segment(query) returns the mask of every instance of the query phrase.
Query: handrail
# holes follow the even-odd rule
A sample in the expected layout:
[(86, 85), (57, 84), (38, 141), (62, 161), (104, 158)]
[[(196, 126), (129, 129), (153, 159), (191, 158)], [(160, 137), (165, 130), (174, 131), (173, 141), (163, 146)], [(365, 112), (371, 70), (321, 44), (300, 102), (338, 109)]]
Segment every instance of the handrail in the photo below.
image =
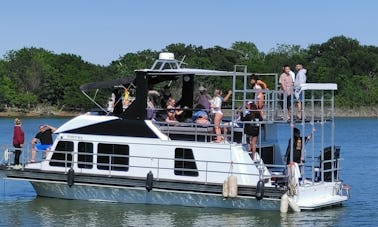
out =
[[(204, 178), (206, 183), (208, 183), (208, 175), (214, 173), (225, 174), (226, 176), (230, 172), (226, 170), (212, 170), (208, 168), (210, 164), (222, 164), (229, 165), (229, 162), (220, 161), (198, 160), (189, 159), (181, 158), (167, 158), (146, 156), (134, 155), (108, 154), (97, 154), (85, 153), (66, 151), (50, 151), (59, 154), (64, 154), (66, 160), (48, 159), (47, 161), (59, 163), (64, 164), (58, 167), (64, 168), (66, 174), (70, 168), (74, 166), (77, 168), (79, 164), (85, 165), (86, 164), (92, 165), (92, 168), (99, 165), (106, 167), (104, 170), (108, 171), (108, 176), (114, 176), (113, 172), (123, 172), (118, 170), (112, 170), (117, 167), (122, 168), (137, 168), (152, 169), (156, 170), (157, 174), (156, 179), (160, 179), (161, 170), (183, 171), (188, 172), (196, 172), (205, 174)], [(117, 164), (112, 163), (112, 158), (138, 158), (151, 160), (152, 159), (156, 159), (156, 165), (154, 166), (133, 165)], [(161, 166), (161, 161), (180, 161), (195, 162), (198, 169), (166, 167)], [(81, 161), (74, 161), (74, 155), (89, 155), (93, 157), (93, 161), (95, 156), (100, 157), (108, 157), (108, 163), (97, 163)], [(333, 172), (340, 169), (338, 164), (335, 168), (335, 163), (339, 162), (340, 158), (336, 159), (323, 161), (320, 167), (323, 173)], [(262, 165), (268, 168), (286, 168), (286, 165), (277, 165), (261, 164), (247, 163), (233, 162), (232, 165), (234, 166), (238, 165), (243, 166), (251, 166)], [(236, 173), (233, 169), (233, 175), (248, 176), (258, 176), (258, 173), (249, 173), (237, 171)], [(285, 173), (272, 175), (263, 175), (264, 178), (269, 177), (287, 177), (287, 173), (283, 172)], [(324, 164), (331, 163), (331, 168), (324, 170)], [(71, 155), (72, 160), (68, 160), (68, 155)], [(10, 165), (11, 157), (7, 163)], [(87, 169), (85, 168), (78, 168), (81, 169)], [(338, 175), (336, 179), (338, 179)]]
[[(229, 171), (217, 170), (209, 170), (208, 168), (209, 164), (225, 164), (229, 166), (230, 162), (214, 161), (202, 160), (198, 160), (179, 158), (167, 158), (144, 156), (127, 155), (111, 154), (87, 154), (94, 157), (97, 156), (108, 157), (109, 163), (95, 163), (91, 162), (67, 160), (68, 155), (71, 155), (72, 159), (76, 155), (86, 155), (86, 153), (73, 152), (69, 151), (51, 151), (58, 154), (65, 154), (66, 160), (50, 159), (45, 160), (47, 161), (57, 163), (61, 163), (63, 166), (56, 166), (56, 168), (64, 168), (66, 174), (70, 168), (74, 166), (77, 168), (79, 164), (87, 164), (92, 165), (92, 168), (99, 165), (107, 167), (105, 170), (109, 171), (108, 176), (114, 176), (113, 172), (121, 172), (119, 171), (113, 170), (113, 167), (128, 168), (136, 168), (153, 169), (157, 171), (156, 179), (160, 179), (160, 171), (163, 170), (181, 171), (192, 172), (205, 173), (204, 179), (205, 178), (207, 184), (208, 174), (212, 173), (229, 174)], [(130, 158), (128, 159), (136, 158), (149, 159), (147, 160), (156, 159), (157, 161), (157, 166), (152, 166), (117, 164), (112, 163), (111, 160), (116, 157), (123, 158)], [(178, 168), (164, 167), (160, 166), (161, 160), (172, 161), (179, 161), (196, 162), (197, 168), (202, 162), (204, 167), (195, 169), (185, 168)], [(233, 171), (232, 173), (235, 175), (248, 176), (258, 176), (258, 173), (254, 174), (253, 173), (237, 172)], [(261, 165), (260, 164), (246, 163), (233, 162), (232, 165), (251, 166)], [(264, 175), (264, 178), (271, 176), (269, 175)], [(81, 169), (87, 169), (85, 168), (78, 168)], [(51, 167), (55, 169), (55, 166)]]

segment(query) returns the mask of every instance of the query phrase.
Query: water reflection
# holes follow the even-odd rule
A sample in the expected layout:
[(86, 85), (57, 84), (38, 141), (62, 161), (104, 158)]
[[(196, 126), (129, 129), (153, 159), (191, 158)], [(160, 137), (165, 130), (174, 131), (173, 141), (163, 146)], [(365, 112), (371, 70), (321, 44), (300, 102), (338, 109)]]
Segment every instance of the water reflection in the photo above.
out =
[(283, 214), (285, 213), (280, 214), (281, 218), (280, 222), (281, 226), (292, 226), (294, 227), (299, 225), (304, 226), (314, 226), (318, 227), (329, 226), (345, 226), (346, 222), (342, 222), (340, 219), (346, 210), (344, 207), (336, 207), (332, 209), (317, 210), (315, 211), (305, 211), (298, 213), (291, 213)]
[(298, 226), (298, 224), (308, 226), (336, 226), (340, 225), (339, 218), (344, 212), (345, 208), (340, 208), (308, 212), (281, 214), (278, 212), (274, 212), (204, 208), (179, 207), (174, 206), (140, 205), (102, 202), (94, 202), (71, 200), (66, 200), (36, 197), (35, 199), (18, 202), (12, 201), (4, 201), (0, 211), (2, 218), (0, 225), (17, 226), (83, 226), (209, 226)]

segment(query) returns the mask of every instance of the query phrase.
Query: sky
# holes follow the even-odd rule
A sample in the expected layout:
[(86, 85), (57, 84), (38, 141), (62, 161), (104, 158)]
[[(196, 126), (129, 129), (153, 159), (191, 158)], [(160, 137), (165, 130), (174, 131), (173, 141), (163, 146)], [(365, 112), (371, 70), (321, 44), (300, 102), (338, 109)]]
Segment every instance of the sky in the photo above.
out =
[(342, 35), (359, 41), (361, 45), (371, 45), (378, 46), (378, 0), (185, 0), (48, 0), (0, 0), (0, 59), (4, 58), (8, 51), (32, 47), (42, 48), (57, 54), (66, 53), (81, 56), (83, 60), (96, 64), (105, 66), (127, 54), (149, 49), (156, 51), (160, 51), (170, 44), (179, 43), (190, 44), (207, 48), (217, 46), (228, 48), (236, 41), (253, 42), (261, 52), (267, 53), (280, 44), (299, 45), (304, 48), (312, 44), (321, 44), (333, 37)]

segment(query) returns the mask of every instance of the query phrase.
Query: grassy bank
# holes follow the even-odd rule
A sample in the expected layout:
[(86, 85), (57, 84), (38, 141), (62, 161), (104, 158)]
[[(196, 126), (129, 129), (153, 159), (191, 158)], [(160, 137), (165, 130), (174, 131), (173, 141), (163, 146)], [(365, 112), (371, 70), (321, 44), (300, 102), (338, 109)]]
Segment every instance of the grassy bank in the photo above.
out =
[(371, 117), (373, 118), (378, 117), (378, 107), (360, 107), (356, 108), (335, 108), (335, 116), (340, 117)]

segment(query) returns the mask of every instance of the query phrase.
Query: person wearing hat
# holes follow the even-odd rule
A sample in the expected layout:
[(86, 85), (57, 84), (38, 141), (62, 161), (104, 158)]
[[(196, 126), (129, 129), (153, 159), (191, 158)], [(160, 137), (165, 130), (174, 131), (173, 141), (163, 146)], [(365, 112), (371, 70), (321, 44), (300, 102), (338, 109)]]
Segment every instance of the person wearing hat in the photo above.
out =
[(14, 121), (15, 126), (14, 124), (13, 139), (13, 146), (15, 147), (14, 166), (15, 169), (20, 169), (21, 167), (20, 163), (19, 161), (22, 150), (21, 150), (24, 144), (24, 133), (21, 126), (22, 126), (21, 120), (17, 118)]
[(211, 97), (208, 95), (207, 90), (205, 87), (201, 86), (200, 85), (199, 90), (200, 93), (196, 100), (197, 104), (203, 106), (205, 110), (209, 110), (210, 108), (210, 101)]

